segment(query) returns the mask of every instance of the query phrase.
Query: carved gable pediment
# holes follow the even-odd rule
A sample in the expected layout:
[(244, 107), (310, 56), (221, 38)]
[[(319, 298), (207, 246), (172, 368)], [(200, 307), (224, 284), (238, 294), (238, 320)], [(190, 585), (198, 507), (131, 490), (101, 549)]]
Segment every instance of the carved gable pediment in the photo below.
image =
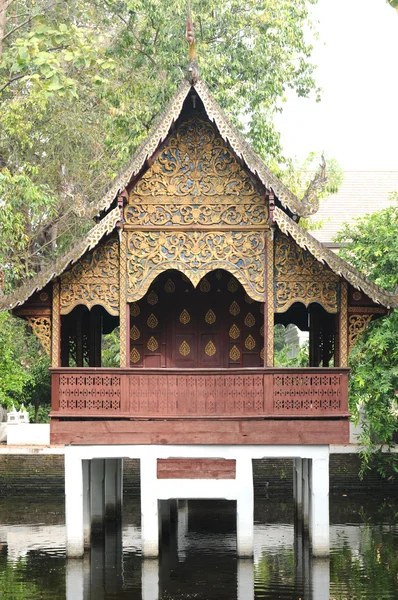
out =
[(128, 225), (166, 227), (176, 225), (231, 225), (240, 227), (250, 225), (267, 226), (268, 212), (264, 196), (259, 190), (250, 175), (241, 165), (214, 125), (204, 118), (194, 117), (182, 123), (170, 137), (156, 157), (152, 165), (134, 186), (129, 195), (128, 204), (125, 209), (125, 220)]

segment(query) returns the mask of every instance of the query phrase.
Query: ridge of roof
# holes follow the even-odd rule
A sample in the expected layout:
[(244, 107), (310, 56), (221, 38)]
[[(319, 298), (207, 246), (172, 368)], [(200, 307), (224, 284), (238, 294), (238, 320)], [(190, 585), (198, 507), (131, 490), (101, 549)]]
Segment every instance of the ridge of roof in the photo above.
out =
[(274, 210), (274, 219), (281, 231), (286, 234), (290, 234), (300, 247), (307, 250), (319, 261), (326, 264), (337, 274), (343, 277), (352, 285), (356, 288), (362, 291), (375, 302), (389, 308), (393, 308), (398, 306), (398, 296), (393, 293), (388, 291), (374, 283), (367, 277), (361, 273), (354, 267), (337, 255), (331, 250), (325, 246), (299, 225), (285, 213), (277, 207)]
[(323, 189), (327, 181), (323, 170), (315, 176), (301, 200), (294, 194), (274, 175), (226, 116), (221, 108), (212, 95), (206, 84), (199, 77), (193, 84), (184, 78), (167, 107), (156, 120), (148, 136), (141, 144), (128, 163), (105, 189), (98, 201), (89, 204), (82, 199), (76, 200), (74, 210), (78, 216), (92, 218), (97, 216), (100, 212), (109, 208), (119, 191), (123, 190), (134, 175), (138, 174), (145, 162), (156, 150), (159, 145), (167, 136), (173, 123), (180, 116), (184, 102), (191, 88), (197, 92), (203, 103), (208, 116), (216, 125), (223, 139), (229, 143), (236, 154), (241, 157), (252, 172), (256, 173), (266, 188), (273, 191), (283, 206), (299, 216), (308, 217), (315, 213), (319, 207), (318, 193)]
[(74, 263), (82, 257), (85, 252), (92, 249), (97, 245), (104, 235), (111, 233), (115, 228), (120, 219), (120, 208), (116, 207), (88, 232), (82, 240), (63, 255), (59, 256), (54, 262), (41, 273), (25, 282), (22, 286), (11, 293), (0, 298), (0, 311), (5, 310), (10, 310), (24, 303), (36, 292), (44, 288), (53, 278), (57, 277), (65, 271), (67, 267)]

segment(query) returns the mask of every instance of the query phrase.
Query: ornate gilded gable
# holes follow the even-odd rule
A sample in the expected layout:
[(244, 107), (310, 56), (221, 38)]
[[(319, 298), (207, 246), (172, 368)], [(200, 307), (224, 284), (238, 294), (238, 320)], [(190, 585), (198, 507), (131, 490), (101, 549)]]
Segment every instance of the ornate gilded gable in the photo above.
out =
[(285, 312), (294, 302), (300, 302), (307, 306), (315, 301), (324, 307), (327, 312), (334, 313), (338, 312), (339, 277), (329, 269), (329, 267), (319, 261), (308, 251), (300, 247), (291, 237), (278, 232), (276, 236), (275, 245), (275, 306), (276, 312)]
[(61, 276), (60, 304), (62, 314), (67, 314), (78, 305), (84, 305), (90, 308), (96, 305), (101, 305), (112, 315), (119, 316), (119, 239), (110, 239), (96, 247), (93, 251), (86, 254), (68, 271)]
[(151, 166), (131, 191), (125, 211), (126, 225), (143, 226), (203, 225), (236, 225), (240, 227), (248, 225), (267, 226), (268, 212), (263, 195), (259, 192), (250, 176), (240, 164), (213, 124), (203, 118), (195, 117), (182, 123), (175, 132), (171, 135)]

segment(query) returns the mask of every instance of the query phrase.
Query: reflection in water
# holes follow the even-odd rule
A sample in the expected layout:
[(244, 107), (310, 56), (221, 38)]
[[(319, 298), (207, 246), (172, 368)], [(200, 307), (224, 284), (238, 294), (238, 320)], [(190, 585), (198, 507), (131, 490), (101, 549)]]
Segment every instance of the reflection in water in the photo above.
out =
[[(365, 498), (350, 512), (345, 501), (343, 514), (348, 523), (331, 525), (331, 561), (311, 559), (307, 540), (293, 524), (291, 504), (278, 498), (257, 501), (254, 560), (236, 558), (235, 505), (227, 502), (182, 502), (172, 511), (167, 505), (162, 508), (162, 549), (159, 560), (142, 560), (140, 553), (140, 532), (137, 500), (126, 498), (123, 529), (107, 525), (104, 535), (93, 539), (91, 550), (83, 559), (65, 560), (63, 513), (51, 518), (45, 503), (27, 511), (24, 519), (35, 524), (17, 525), (9, 522), (13, 504), (0, 501), (0, 598), (7, 600), (92, 600), (186, 600), (191, 597), (200, 600), (240, 600), (282, 598), (288, 600), (366, 599), (389, 600), (395, 599), (398, 570), (398, 526), (396, 520), (397, 512), (393, 500), (383, 515), (378, 504), (376, 514)], [(341, 523), (336, 506), (343, 499), (332, 499), (334, 520)]]

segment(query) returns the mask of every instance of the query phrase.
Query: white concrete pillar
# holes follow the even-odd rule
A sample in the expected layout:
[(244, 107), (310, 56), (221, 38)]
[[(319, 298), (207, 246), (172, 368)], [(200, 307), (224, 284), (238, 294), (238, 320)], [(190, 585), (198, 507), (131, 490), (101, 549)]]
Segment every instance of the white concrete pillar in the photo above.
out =
[(237, 515), (237, 555), (240, 557), (249, 557), (253, 556), (254, 531), (254, 502), (253, 479), (252, 458), (240, 457), (236, 459), (236, 473)]
[(84, 535), (83, 512), (83, 483), (82, 460), (76, 453), (74, 448), (70, 447), (65, 447), (65, 510), (66, 532), (66, 553), (68, 557), (75, 558), (82, 557), (84, 553)]
[(314, 558), (312, 559), (311, 570), (311, 578), (312, 600), (329, 600), (330, 596), (330, 562), (328, 558)]
[(157, 494), (155, 493), (157, 480), (157, 462), (156, 458), (149, 456), (140, 459), (141, 498), (141, 524), (142, 546), (142, 552), (144, 557), (157, 557), (159, 553), (159, 530), (158, 503)]
[(309, 528), (309, 518), (310, 502), (309, 477), (310, 459), (302, 459), (302, 506), (303, 524), (304, 532), (308, 534)]
[(310, 533), (312, 552), (313, 555), (318, 557), (329, 556), (329, 454), (327, 450), (322, 458), (313, 458), (310, 464), (310, 475), (309, 479), (310, 485)]
[(66, 563), (66, 600), (84, 600), (84, 567), (83, 560), (77, 559), (69, 558)]
[(238, 558), (237, 565), (237, 600), (249, 600), (250, 598), (254, 598), (254, 564), (252, 559), (244, 559)]
[(141, 578), (142, 596), (142, 600), (158, 600), (159, 596), (159, 560), (153, 560), (143, 559), (141, 563)]
[(90, 545), (91, 533), (91, 496), (90, 492), (91, 480), (91, 461), (87, 460), (82, 460), (83, 478), (83, 516), (84, 538), (84, 547), (88, 549)]
[(105, 465), (105, 459), (99, 458), (91, 460), (91, 484), (90, 488), (91, 500), (91, 528), (92, 532), (101, 531), (104, 525), (105, 509), (105, 491), (104, 487)]

